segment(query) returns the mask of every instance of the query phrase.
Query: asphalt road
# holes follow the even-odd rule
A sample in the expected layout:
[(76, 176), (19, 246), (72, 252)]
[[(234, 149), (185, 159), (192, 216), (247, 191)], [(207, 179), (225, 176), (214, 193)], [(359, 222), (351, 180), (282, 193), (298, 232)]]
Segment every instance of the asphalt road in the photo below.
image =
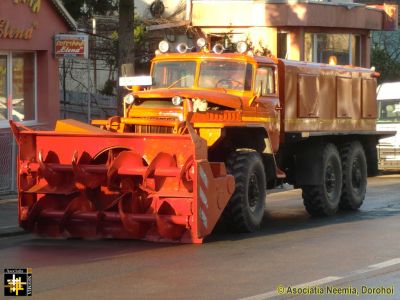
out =
[[(255, 234), (233, 234), (221, 229), (216, 232), (203, 245), (182, 245), (160, 244), (139, 241), (56, 239), (45, 239), (30, 235), (0, 238), (0, 268), (33, 268), (33, 299), (242, 299), (261, 299), (294, 297), (293, 291), (313, 293), (312, 287), (323, 293), (314, 299), (353, 299), (357, 296), (367, 299), (400, 299), (400, 174), (370, 178), (366, 200), (359, 212), (343, 213), (330, 218), (310, 218), (303, 208), (300, 190), (292, 190), (268, 195), (266, 212), (261, 231)], [(285, 296), (278, 296), (277, 287), (291, 292)], [(371, 290), (376, 287), (384, 287), (387, 295), (376, 295), (381, 289)], [(373, 295), (362, 294), (362, 286), (369, 288)], [(332, 295), (335, 291), (342, 293), (347, 291), (347, 296)], [(302, 295), (299, 299), (309, 299), (310, 295)]]

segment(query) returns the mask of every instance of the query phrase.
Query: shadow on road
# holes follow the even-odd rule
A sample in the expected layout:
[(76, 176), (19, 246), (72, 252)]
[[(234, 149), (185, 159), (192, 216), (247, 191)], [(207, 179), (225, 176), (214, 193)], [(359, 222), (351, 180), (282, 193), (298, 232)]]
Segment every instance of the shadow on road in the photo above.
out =
[[(15, 241), (11, 244), (4, 245), (0, 245), (1, 250), (8, 248), (12, 253), (13, 258), (21, 262), (26, 262), (31, 267), (40, 267), (64, 265), (74, 265), (112, 259), (121, 256), (144, 252), (148, 250), (153, 251), (161, 250), (165, 251), (168, 248), (175, 247), (181, 244), (153, 243), (144, 241), (134, 240), (95, 239), (90, 240), (86, 239), (64, 239), (42, 238), (30, 235), (31, 238)], [(17, 247), (17, 251), (13, 251), (13, 247)]]
[(248, 234), (232, 233), (223, 225), (219, 224), (211, 236), (206, 239), (207, 245), (188, 245), (165, 243), (155, 243), (136, 240), (88, 239), (67, 239), (39, 238), (33, 235), (27, 235), (0, 242), (0, 249), (8, 251), (22, 263), (26, 262), (29, 266), (50, 266), (83, 264), (97, 261), (108, 260), (127, 255), (133, 255), (150, 250), (153, 256), (162, 255), (171, 251), (176, 253), (197, 252), (223, 241), (239, 241), (263, 236), (268, 239), (282, 233), (301, 231), (327, 226), (377, 219), (381, 219), (400, 215), (400, 177), (396, 177), (382, 183), (381, 179), (374, 179), (368, 192), (366, 200), (361, 210), (354, 212), (340, 212), (338, 215), (326, 218), (312, 218), (306, 212), (301, 201), (301, 193), (297, 191), (289, 191), (267, 196), (265, 216), (260, 232)]
[[(294, 195), (295, 191), (285, 192), (270, 197), (281, 198), (273, 200), (281, 200), (269, 204), (268, 197), (266, 203), (266, 210), (260, 231), (253, 233), (234, 233), (228, 229), (227, 225), (221, 222), (214, 231), (213, 235), (207, 238), (205, 242), (210, 242), (230, 240), (233, 241), (246, 239), (254, 237), (265, 236), (315, 228), (325, 226), (355, 222), (366, 220), (379, 219), (400, 215), (400, 175), (396, 174), (383, 177), (377, 177), (369, 180), (369, 184), (370, 188), (367, 192), (366, 199), (360, 210), (356, 211), (341, 211), (336, 215), (329, 217), (312, 217), (308, 215), (303, 206), (301, 200), (301, 190)], [(284, 195), (288, 195), (286, 199)]]
[(400, 215), (400, 205), (397, 207), (388, 207), (380, 210), (368, 211), (341, 212), (335, 216), (329, 217), (311, 217), (306, 212), (290, 213), (276, 213), (266, 212), (260, 231), (253, 233), (233, 233), (224, 225), (220, 225), (215, 231), (213, 235), (208, 238), (206, 242), (210, 242), (230, 240), (232, 241), (246, 239), (254, 237), (265, 236), (284, 233), (310, 229), (318, 227), (347, 223), (356, 222), (373, 219), (380, 219), (393, 216)]

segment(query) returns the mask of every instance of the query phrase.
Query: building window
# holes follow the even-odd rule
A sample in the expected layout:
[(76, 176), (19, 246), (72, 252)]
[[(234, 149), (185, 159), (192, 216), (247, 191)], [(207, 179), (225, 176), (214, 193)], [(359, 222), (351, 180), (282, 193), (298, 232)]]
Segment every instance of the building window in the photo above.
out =
[(0, 126), (4, 126), (7, 124), (6, 120), (25, 121), (34, 121), (36, 118), (36, 54), (33, 52), (0, 52)]
[(361, 36), (359, 35), (352, 35), (352, 44), (351, 42), (352, 50), (352, 64), (356, 66), (361, 66)]
[(316, 33), (305, 33), (304, 42), (304, 60), (321, 63), (329, 63), (330, 58), (335, 58), (338, 65), (350, 65), (361, 66), (361, 39), (360, 35), (350, 34), (338, 34)]
[(313, 55), (314, 45), (313, 47), (314, 34), (310, 33), (306, 33), (304, 39), (304, 60), (307, 61), (311, 62), (314, 61), (313, 59)]
[(277, 35), (277, 57), (280, 58), (287, 59), (288, 57), (288, 33), (286, 32), (278, 32)]
[(7, 77), (8, 63), (7, 56), (5, 55), (0, 54), (0, 120), (3, 120), (8, 119), (7, 106), (8, 90)]

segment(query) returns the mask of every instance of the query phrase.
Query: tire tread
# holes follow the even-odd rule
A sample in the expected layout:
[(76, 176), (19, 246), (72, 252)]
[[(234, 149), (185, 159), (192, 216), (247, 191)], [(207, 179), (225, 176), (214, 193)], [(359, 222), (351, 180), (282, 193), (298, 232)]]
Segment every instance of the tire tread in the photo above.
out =
[[(314, 185), (302, 186), (302, 193), (303, 203), (308, 213), (313, 216), (323, 216), (332, 215), (336, 213), (338, 207), (333, 209), (329, 207), (327, 200), (325, 198), (324, 187), (323, 183), (319, 185)], [(323, 159), (322, 157), (323, 165), (326, 159), (326, 157), (332, 153), (330, 152), (336, 153), (335, 152), (339, 155), (337, 148), (334, 144), (327, 144), (323, 151)]]
[(262, 161), (259, 153), (251, 151), (237, 151), (230, 154), (226, 162), (228, 172), (235, 177), (235, 191), (228, 203), (224, 211), (224, 218), (235, 231), (244, 232), (252, 232), (257, 230), (260, 224), (253, 224), (249, 219), (247, 215), (247, 208), (242, 198), (245, 189), (247, 177), (246, 176), (248, 166), (258, 161), (262, 166)]
[[(355, 195), (352, 195), (351, 192), (352, 187), (348, 184), (351, 179), (352, 178), (348, 178), (348, 174), (347, 169), (352, 166), (349, 165), (349, 160), (355, 151), (359, 150), (364, 151), (362, 145), (358, 141), (354, 142), (350, 142), (343, 144), (340, 148), (340, 154), (342, 162), (343, 177), (342, 178), (342, 192), (339, 207), (342, 210), (355, 210), (359, 208), (362, 204), (364, 199), (365, 193), (360, 202), (355, 202)], [(363, 154), (364, 158), (363, 160), (365, 164), (364, 168), (367, 168), (366, 164), (365, 153)]]

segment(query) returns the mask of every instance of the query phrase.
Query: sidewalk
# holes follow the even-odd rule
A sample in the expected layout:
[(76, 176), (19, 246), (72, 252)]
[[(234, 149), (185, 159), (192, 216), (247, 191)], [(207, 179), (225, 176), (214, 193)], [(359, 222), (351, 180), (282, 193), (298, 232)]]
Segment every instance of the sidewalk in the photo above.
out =
[(23, 229), (19, 227), (18, 222), (18, 218), (17, 201), (15, 198), (5, 197), (0, 197), (0, 238), (2, 237), (18, 235), (25, 233)]

